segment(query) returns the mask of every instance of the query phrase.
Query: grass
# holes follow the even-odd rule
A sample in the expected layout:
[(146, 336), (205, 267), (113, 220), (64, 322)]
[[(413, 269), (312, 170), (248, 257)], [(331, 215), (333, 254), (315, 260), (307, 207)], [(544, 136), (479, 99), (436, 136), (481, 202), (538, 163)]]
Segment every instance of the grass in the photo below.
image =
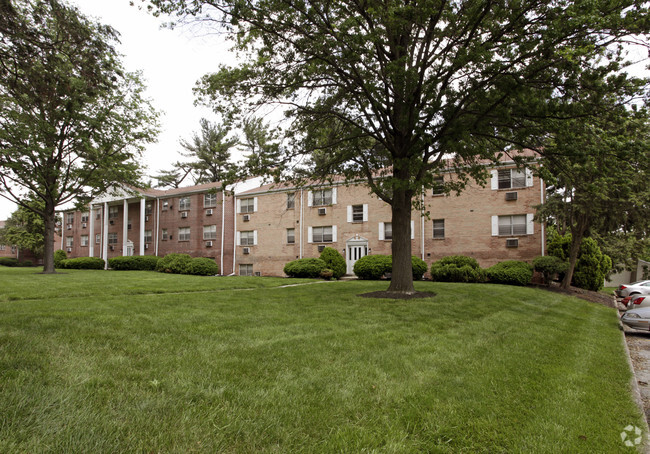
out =
[(32, 270), (0, 268), (0, 279), (11, 297), (0, 300), (0, 452), (444, 452), (627, 452), (619, 434), (629, 424), (641, 426), (641, 415), (630, 397), (628, 368), (614, 310), (551, 292), (504, 286), (417, 283), (417, 290), (437, 292), (436, 298), (405, 301), (358, 298), (358, 294), (386, 288), (383, 282), (340, 282), (281, 288), (287, 279), (208, 278), (140, 272), (71, 272), (60, 276), (34, 275)]

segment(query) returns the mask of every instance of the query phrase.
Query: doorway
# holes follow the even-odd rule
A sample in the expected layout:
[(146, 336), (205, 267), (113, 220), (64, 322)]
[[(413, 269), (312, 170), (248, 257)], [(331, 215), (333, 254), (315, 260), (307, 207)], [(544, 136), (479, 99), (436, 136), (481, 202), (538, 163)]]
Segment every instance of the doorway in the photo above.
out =
[(362, 257), (368, 255), (368, 240), (357, 236), (346, 242), (346, 259), (347, 267), (346, 274), (354, 274), (353, 270), (355, 262)]

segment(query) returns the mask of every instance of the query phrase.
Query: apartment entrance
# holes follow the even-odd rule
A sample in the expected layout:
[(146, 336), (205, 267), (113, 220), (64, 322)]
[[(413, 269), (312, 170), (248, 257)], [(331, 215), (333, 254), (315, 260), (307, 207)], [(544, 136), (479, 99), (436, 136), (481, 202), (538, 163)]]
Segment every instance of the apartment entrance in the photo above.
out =
[(346, 274), (353, 274), (353, 267), (357, 260), (364, 256), (368, 255), (368, 240), (364, 238), (357, 235), (353, 238), (349, 239), (346, 243), (346, 259), (347, 267)]
[(128, 240), (126, 246), (126, 253), (123, 255), (128, 256), (133, 256), (134, 248), (134, 243), (130, 240)]

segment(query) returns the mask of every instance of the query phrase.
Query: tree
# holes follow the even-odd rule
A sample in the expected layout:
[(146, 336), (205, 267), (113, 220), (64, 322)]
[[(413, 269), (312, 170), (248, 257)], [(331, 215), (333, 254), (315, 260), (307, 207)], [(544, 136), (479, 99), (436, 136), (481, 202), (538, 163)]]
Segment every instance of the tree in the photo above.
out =
[(291, 141), (278, 164), (292, 165), (311, 156), (309, 175), (324, 178), (338, 173), (350, 181), (365, 180), (373, 192), (392, 207), (393, 271), (389, 292), (413, 293), (410, 230), (412, 205), (422, 191), (435, 185), (436, 173), (449, 166), (459, 175), (458, 189), (470, 178), (485, 179), (484, 159), (494, 159), (501, 151), (539, 145), (541, 119), (558, 115), (555, 98), (562, 97), (564, 87), (574, 85), (577, 74), (601, 57), (599, 64), (611, 70), (619, 67), (620, 48), (612, 46), (629, 34), (648, 30), (647, 5), (634, 1), (516, 2), (419, 0), (415, 1), (356, 0), (295, 2), (290, 0), (251, 1), (247, 0), (149, 0), (158, 13), (176, 13), (183, 19), (198, 18), (208, 24), (218, 24), (231, 33), (236, 50), (249, 57), (236, 67), (221, 66), (216, 73), (204, 76), (197, 89), (200, 98), (221, 113), (234, 110), (241, 117), (269, 105), (283, 105), (288, 122), (285, 130)]
[(584, 110), (588, 109), (598, 114), (592, 116), (564, 121), (549, 121), (549, 138), (544, 149), (543, 174), (551, 186), (551, 193), (538, 212), (538, 217), (546, 221), (551, 220), (558, 225), (560, 233), (571, 232), (571, 243), (567, 259), (569, 264), (561, 287), (568, 288), (574, 278), (574, 272), (583, 240), (591, 232), (599, 232), (601, 236), (616, 238), (622, 235), (633, 236), (646, 231), (648, 225), (647, 210), (650, 205), (650, 188), (646, 181), (650, 168), (650, 124), (647, 110), (643, 108), (632, 110), (626, 107), (623, 97), (637, 94), (641, 83), (630, 81), (619, 87), (612, 81), (602, 84), (603, 92), (599, 95), (587, 98), (578, 96), (575, 108)]
[(183, 162), (175, 162), (174, 167), (178, 170), (165, 171), (155, 177), (158, 181), (160, 186), (168, 186), (179, 187), (183, 180), (189, 176), (193, 179), (194, 184), (200, 184), (214, 182), (228, 182), (234, 179), (236, 165), (230, 159), (230, 150), (237, 145), (239, 141), (236, 137), (227, 137), (230, 132), (230, 127), (211, 122), (203, 117), (200, 121), (201, 129), (200, 134), (195, 133), (190, 141), (181, 140), (181, 145), (186, 151), (181, 155), (191, 160)]
[(8, 244), (17, 246), (20, 249), (25, 249), (29, 250), (37, 257), (42, 257), (44, 250), (44, 227), (43, 218), (35, 213), (43, 209), (43, 202), (33, 197), (23, 202), (29, 205), (36, 205), (34, 209), (28, 209), (23, 206), (19, 206), (17, 210), (13, 212), (0, 231), (0, 244)]
[[(137, 184), (139, 166), (136, 159), (144, 144), (153, 140), (156, 134), (156, 114), (143, 96), (143, 86), (138, 75), (124, 72), (113, 45), (117, 40), (117, 32), (110, 27), (93, 22), (81, 15), (78, 10), (55, 0), (4, 0), (0, 17), (0, 195), (43, 217), (44, 227), (44, 273), (54, 273), (53, 244), (56, 206), (81, 198), (86, 200), (116, 182)], [(23, 201), (27, 193), (32, 193), (42, 204), (28, 204)]]

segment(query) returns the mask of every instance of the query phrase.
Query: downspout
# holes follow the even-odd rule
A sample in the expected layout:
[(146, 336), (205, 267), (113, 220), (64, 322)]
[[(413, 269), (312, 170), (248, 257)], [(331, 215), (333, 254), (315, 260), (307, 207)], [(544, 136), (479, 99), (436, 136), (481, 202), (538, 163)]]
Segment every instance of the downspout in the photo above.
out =
[(159, 252), (160, 230), (160, 201), (159, 197), (156, 197), (156, 238), (155, 255), (158, 256)]
[(233, 214), (234, 212), (233, 221), (233, 260), (232, 271), (231, 275), (235, 275), (236, 267), (236, 253), (237, 249), (236, 238), (237, 218), (236, 207), (236, 195), (233, 190)]
[[(544, 222), (540, 222), (541, 228), (541, 255), (545, 257), (545, 226)], [(539, 178), (540, 182), (540, 204), (544, 204), (545, 200), (544, 193), (545, 195), (544, 185), (544, 181), (541, 177)]]
[(220, 269), (222, 276), (224, 273), (224, 267), (223, 269), (224, 261), (224, 255), (225, 233), (225, 187), (222, 187), (222, 212), (221, 239), (220, 262)]
[(424, 202), (425, 204), (425, 190), (423, 187), (423, 190), (421, 198), (421, 202), (422, 206), (420, 214), (421, 218), (421, 259), (424, 260), (425, 258), (425, 242), (424, 244), (425, 238), (424, 240), (425, 232), (425, 226), (424, 211), (423, 211), (425, 207)]
[(300, 192), (300, 204), (299, 227), (299, 258), (302, 259), (303, 257), (303, 189), (301, 189)]

